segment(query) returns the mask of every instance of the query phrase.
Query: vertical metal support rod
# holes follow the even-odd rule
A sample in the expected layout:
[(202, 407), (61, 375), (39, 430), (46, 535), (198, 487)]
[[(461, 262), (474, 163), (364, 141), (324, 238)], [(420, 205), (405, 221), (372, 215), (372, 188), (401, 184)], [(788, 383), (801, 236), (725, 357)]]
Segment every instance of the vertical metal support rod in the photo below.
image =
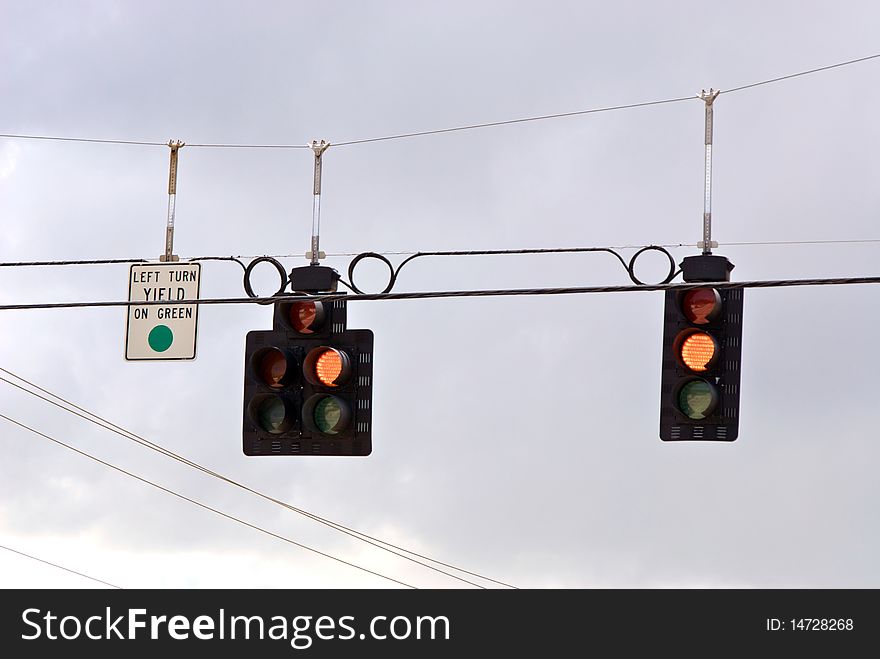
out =
[(712, 245), (711, 236), (711, 201), (712, 167), (713, 118), (713, 103), (720, 91), (711, 89), (707, 92), (703, 89), (699, 97), (705, 104), (705, 178), (703, 224), (703, 237), (701, 245), (704, 255), (710, 255)]
[(320, 252), (319, 247), (320, 217), (321, 180), (322, 172), (322, 156), (324, 152), (331, 144), (322, 139), (320, 142), (313, 140), (310, 145), (315, 157), (314, 170), (313, 193), (313, 217), (310, 258), (310, 265), (319, 265)]
[(170, 149), (169, 179), (168, 184), (168, 193), (169, 197), (167, 219), (165, 246), (165, 254), (159, 258), (161, 262), (169, 262), (176, 261), (179, 259), (173, 253), (173, 243), (174, 225), (176, 205), (176, 191), (178, 156), (178, 152), (185, 144), (179, 140), (173, 142), (169, 140), (168, 145)]

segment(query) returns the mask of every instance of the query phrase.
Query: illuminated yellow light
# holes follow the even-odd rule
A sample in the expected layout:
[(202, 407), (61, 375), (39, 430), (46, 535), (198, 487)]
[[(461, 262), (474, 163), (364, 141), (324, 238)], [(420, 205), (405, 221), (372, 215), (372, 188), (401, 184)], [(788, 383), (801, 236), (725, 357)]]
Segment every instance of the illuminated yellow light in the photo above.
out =
[(701, 372), (706, 371), (709, 365), (715, 357), (716, 347), (714, 339), (708, 334), (704, 332), (696, 332), (686, 337), (681, 346), (680, 351), (681, 359), (685, 366), (691, 370), (697, 372)]
[(315, 364), (315, 374), (320, 383), (326, 386), (337, 386), (336, 381), (342, 372), (343, 368), (343, 363), (342, 356), (336, 350), (325, 350), (318, 358)]

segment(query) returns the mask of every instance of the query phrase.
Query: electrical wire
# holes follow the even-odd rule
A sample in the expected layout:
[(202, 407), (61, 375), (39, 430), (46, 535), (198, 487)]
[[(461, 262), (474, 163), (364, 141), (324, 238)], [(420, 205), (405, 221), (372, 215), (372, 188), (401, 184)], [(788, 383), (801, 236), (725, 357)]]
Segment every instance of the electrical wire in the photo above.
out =
[(235, 149), (248, 148), (273, 149), (310, 149), (311, 147), (306, 144), (261, 144), (257, 145), (253, 144), (189, 144), (188, 142), (187, 147), (204, 148), (231, 148)]
[[(40, 261), (0, 262), (0, 267), (65, 266), (90, 265), (125, 264), (151, 263), (150, 259), (138, 258), (122, 258), (120, 259), (67, 260)], [(239, 259), (249, 257), (223, 256), (201, 256), (199, 257), (187, 257), (183, 262), (216, 261), (230, 261), (237, 262), (244, 270), (246, 267)]]
[[(372, 293), (341, 295), (336, 293), (311, 295), (279, 295), (267, 297), (219, 298), (173, 301), (175, 305), (271, 304), (275, 302), (310, 301), (330, 301), (341, 298), (348, 302), (365, 301), (481, 297), (500, 297), (554, 295), (682, 290), (689, 290), (709, 285), (719, 289), (736, 289), (863, 284), (880, 284), (880, 276), (867, 277), (853, 277), (727, 282), (705, 282), (608, 286), (506, 289), (462, 290), (395, 293)], [(113, 301), (13, 304), (0, 305), (0, 311), (73, 308), (151, 306), (169, 305), (167, 301)]]
[(109, 586), (116, 589), (122, 589), (121, 587), (91, 576), (51, 562), (12, 548), (0, 544), (0, 549), (2, 549), (31, 559), (51, 566), (96, 582)]
[(728, 94), (764, 85), (775, 83), (781, 81), (829, 70), (875, 59), (880, 58), (880, 53), (868, 56), (859, 58), (791, 74), (786, 75), (758, 82), (752, 83), (721, 91), (720, 94)]
[(380, 137), (338, 142), (334, 142), (332, 146), (337, 147), (355, 145), (423, 136), (465, 131), (470, 130), (553, 119), (651, 106), (674, 103), (697, 99), (695, 95), (681, 97), (589, 109), (506, 120), (415, 132), (396, 134)]
[(0, 138), (22, 139), (56, 141), (108, 144), (151, 146), (168, 146), (167, 143), (160, 142), (142, 141), (114, 139), (81, 138), (35, 135), (13, 134), (0, 134)]
[(126, 470), (111, 463), (96, 457), (87, 452), (77, 448), (47, 434), (41, 432), (5, 415), (0, 412), (0, 418), (96, 462), (153, 487), (218, 515), (265, 534), (339, 563), (409, 588), (415, 589), (416, 587), (402, 581), (332, 555), (273, 532), (186, 496)]
[[(374, 253), (384, 256), (445, 255), (466, 255), (548, 253), (575, 253), (602, 250), (616, 250), (643, 249), (649, 245), (620, 245), (601, 247), (541, 248), (532, 248), (501, 250), (474, 250), (425, 252), (420, 250), (388, 250)], [(67, 266), (150, 263), (156, 260), (141, 258), (121, 258), (114, 259), (32, 261), (0, 262), (0, 268), (42, 266)], [(873, 244), (880, 243), (880, 239), (846, 239), (830, 240), (820, 239), (816, 240), (761, 241), (725, 242), (718, 245), (722, 247), (731, 246), (779, 246), (849, 244)], [(303, 258), (303, 253), (269, 255), (245, 255), (181, 257), (181, 262), (198, 261), (235, 261), (244, 267), (240, 260), (250, 260), (258, 258)], [(680, 242), (654, 245), (667, 249), (694, 248), (696, 244)], [(324, 254), (328, 258), (357, 257), (365, 252), (336, 252)]]
[(512, 585), (409, 550), (361, 532), (282, 501), (214, 471), (121, 427), (0, 366), (1, 371), (58, 400), (75, 409), (69, 409), (58, 403), (0, 376), (0, 380), (63, 410), (152, 450), (273, 503), (394, 555), (473, 586), (483, 589), (483, 586), (387, 548), (390, 547), (434, 563), (510, 588), (517, 588)]
[[(688, 100), (700, 100), (698, 94), (672, 98), (543, 115), (499, 121), (472, 124), (446, 128), (395, 134), (385, 136), (334, 142), (333, 146), (338, 147), (448, 133), (575, 116), (680, 102)], [(880, 54), (875, 54), (748, 84), (721, 91), (722, 94), (729, 94), (752, 88), (851, 65), (879, 58)], [(169, 146), (164, 142), (44, 136), (40, 135), (7, 134), (0, 134), (0, 138), (43, 140), (154, 146)], [(222, 143), (196, 143), (185, 145), (190, 148), (279, 149), (307, 149), (312, 148), (307, 144), (244, 144)]]
[(37, 266), (41, 267), (50, 266), (96, 265), (119, 264), (149, 263), (149, 259), (136, 258), (138, 259), (106, 259), (84, 260), (66, 260), (44, 261), (6, 262), (0, 262), (0, 267), (28, 267)]

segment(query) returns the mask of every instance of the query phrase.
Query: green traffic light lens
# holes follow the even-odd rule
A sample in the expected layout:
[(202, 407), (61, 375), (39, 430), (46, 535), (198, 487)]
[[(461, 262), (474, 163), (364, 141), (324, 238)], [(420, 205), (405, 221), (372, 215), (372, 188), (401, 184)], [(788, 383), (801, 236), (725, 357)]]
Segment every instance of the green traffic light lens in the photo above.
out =
[(336, 435), (348, 428), (352, 415), (348, 402), (341, 397), (330, 395), (316, 394), (308, 399), (304, 405), (303, 412), (304, 423), (312, 430), (325, 435)]
[(328, 434), (334, 434), (338, 433), (338, 426), (342, 417), (342, 410), (339, 399), (332, 397), (325, 397), (316, 405), (314, 417), (317, 428), (323, 433)]
[(254, 411), (255, 420), (260, 429), (271, 434), (279, 434), (284, 432), (290, 428), (291, 421), (288, 409), (283, 400), (277, 396), (267, 396), (258, 402)]
[(678, 409), (687, 417), (694, 420), (702, 420), (711, 415), (718, 403), (718, 394), (714, 386), (702, 379), (695, 379), (686, 382), (680, 389), (676, 398)]

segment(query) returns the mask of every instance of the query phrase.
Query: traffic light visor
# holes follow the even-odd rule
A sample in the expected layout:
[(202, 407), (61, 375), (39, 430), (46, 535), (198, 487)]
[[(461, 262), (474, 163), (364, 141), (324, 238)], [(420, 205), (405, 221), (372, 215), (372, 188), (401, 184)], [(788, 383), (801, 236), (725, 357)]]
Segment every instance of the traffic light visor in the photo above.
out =
[(714, 288), (699, 288), (685, 292), (681, 299), (681, 310), (690, 323), (704, 325), (712, 322), (717, 319), (721, 311), (722, 303), (720, 293)]
[(313, 384), (328, 387), (336, 387), (347, 383), (351, 376), (351, 360), (346, 352), (328, 347), (318, 347), (309, 352), (304, 361), (304, 374), (307, 380)]

